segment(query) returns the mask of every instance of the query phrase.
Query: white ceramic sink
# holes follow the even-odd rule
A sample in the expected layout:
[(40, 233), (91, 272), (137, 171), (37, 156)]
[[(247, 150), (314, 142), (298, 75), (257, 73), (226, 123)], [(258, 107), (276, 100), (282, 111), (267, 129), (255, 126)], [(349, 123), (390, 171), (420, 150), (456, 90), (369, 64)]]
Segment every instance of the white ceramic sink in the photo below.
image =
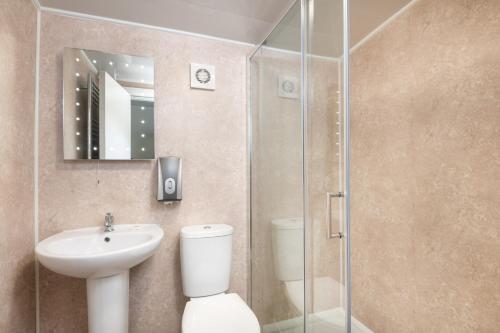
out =
[(104, 233), (104, 228), (98, 227), (78, 229), (61, 232), (42, 241), (36, 246), (36, 252), (39, 262), (52, 271), (65, 275), (78, 278), (85, 278), (87, 282), (87, 296), (89, 333), (128, 333), (129, 270), (152, 256), (157, 249), (164, 235), (163, 230), (156, 224), (131, 224), (129, 225), (114, 225), (114, 231)]
[(164, 232), (158, 225), (150, 224), (136, 224), (132, 225), (115, 225), (115, 231), (105, 233), (102, 227), (87, 228), (64, 231), (41, 241), (35, 249), (39, 260), (46, 268), (61, 274), (79, 278), (95, 278), (113, 275), (127, 270), (152, 256), (163, 238)]

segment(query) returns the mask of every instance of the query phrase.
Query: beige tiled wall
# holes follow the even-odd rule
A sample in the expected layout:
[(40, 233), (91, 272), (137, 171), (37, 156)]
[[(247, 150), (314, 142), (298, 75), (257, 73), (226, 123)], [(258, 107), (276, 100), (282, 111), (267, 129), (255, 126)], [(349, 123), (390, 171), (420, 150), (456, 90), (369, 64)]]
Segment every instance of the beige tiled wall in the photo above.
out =
[(461, 0), (420, 0), (383, 30), (353, 52), (351, 77), (352, 151), (352, 255), (353, 305), (354, 315), (377, 332), (498, 332), (500, 327), (500, 236), (500, 2), (496, 0), (471, 1)]
[[(40, 235), (42, 239), (65, 229), (101, 225), (106, 212), (114, 212), (116, 223), (159, 223), (165, 231), (165, 237), (157, 254), (151, 259), (132, 270), (130, 292), (130, 332), (178, 333), (185, 299), (182, 293), (179, 260), (179, 230), (184, 225), (207, 223), (225, 223), (235, 226), (231, 290), (246, 298), (247, 276), (246, 155), (246, 109), (245, 88), (246, 55), (252, 48), (236, 44), (98, 21), (71, 18), (44, 13), (42, 17), (40, 95)], [(154, 193), (156, 184), (155, 161), (105, 162), (63, 162), (62, 120), (62, 52), (64, 47), (77, 47), (111, 52), (155, 57), (156, 105), (156, 156), (175, 155), (183, 156), (183, 202), (172, 207), (157, 202)], [(68, 278), (42, 269), (40, 277), (41, 332), (87, 332), (85, 280)], [(213, 91), (191, 90), (189, 84), (189, 62), (213, 64), (216, 68), (217, 89)]]
[(33, 173), (34, 165), (33, 160), (35, 87), (36, 23), (37, 11), (30, 0), (0, 0), (0, 118), (0, 239), (0, 332), (35, 332), (35, 297), (33, 205), (34, 201), (33, 188)]

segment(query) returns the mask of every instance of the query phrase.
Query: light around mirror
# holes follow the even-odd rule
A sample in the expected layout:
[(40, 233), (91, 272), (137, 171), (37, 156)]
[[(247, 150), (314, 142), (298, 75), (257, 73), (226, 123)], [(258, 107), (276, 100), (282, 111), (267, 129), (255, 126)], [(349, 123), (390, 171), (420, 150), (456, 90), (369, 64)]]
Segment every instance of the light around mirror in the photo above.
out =
[(83, 49), (65, 48), (63, 65), (64, 99), (63, 103), (64, 115), (63, 127), (64, 139), (64, 160), (96, 159), (103, 160), (141, 160), (154, 159), (154, 62), (152, 58), (106, 53)]

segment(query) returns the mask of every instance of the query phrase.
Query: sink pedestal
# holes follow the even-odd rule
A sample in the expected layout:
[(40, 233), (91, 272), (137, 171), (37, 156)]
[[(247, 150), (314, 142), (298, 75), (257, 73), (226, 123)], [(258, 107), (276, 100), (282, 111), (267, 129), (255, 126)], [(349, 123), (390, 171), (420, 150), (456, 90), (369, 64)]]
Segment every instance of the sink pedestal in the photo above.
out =
[(129, 269), (125, 272), (107, 277), (99, 278), (90, 278), (86, 279), (87, 291), (88, 317), (88, 329), (89, 333), (128, 333), (129, 290)]

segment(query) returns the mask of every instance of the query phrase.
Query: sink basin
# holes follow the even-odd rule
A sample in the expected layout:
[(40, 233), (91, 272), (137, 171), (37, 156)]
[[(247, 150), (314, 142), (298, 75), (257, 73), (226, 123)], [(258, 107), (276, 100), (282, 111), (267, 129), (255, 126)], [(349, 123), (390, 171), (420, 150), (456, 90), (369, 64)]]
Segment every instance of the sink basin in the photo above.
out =
[(95, 227), (63, 231), (40, 242), (36, 248), (36, 253), (40, 262), (50, 270), (65, 275), (80, 278), (95, 278), (113, 275), (125, 271), (149, 258), (155, 251), (163, 237), (164, 231), (156, 224), (135, 224), (133, 225), (116, 225), (114, 231), (105, 233), (103, 227)]
[(41, 264), (54, 272), (73, 277), (86, 279), (87, 289), (88, 323), (89, 333), (128, 333), (129, 285), (129, 269), (152, 256), (157, 249), (164, 235), (163, 230), (156, 224), (131, 224), (129, 225), (115, 225), (113, 232), (104, 232), (104, 228), (100, 227), (87, 228), (64, 231), (41, 241), (36, 248), (37, 257)]

